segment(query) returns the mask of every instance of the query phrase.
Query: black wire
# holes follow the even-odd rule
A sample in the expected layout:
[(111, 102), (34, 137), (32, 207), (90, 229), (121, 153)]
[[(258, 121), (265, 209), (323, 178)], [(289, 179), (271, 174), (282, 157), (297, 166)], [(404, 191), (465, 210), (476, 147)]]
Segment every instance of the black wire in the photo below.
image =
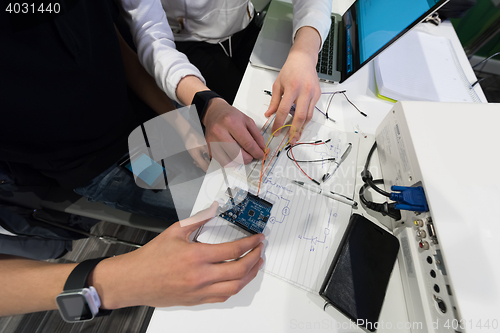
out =
[[(367, 200), (364, 195), (365, 190), (370, 186), (367, 182), (360, 188), (359, 195), (361, 201), (367, 208), (380, 213), (384, 216), (388, 216), (396, 220), (396, 221), (401, 220), (401, 215), (400, 210), (395, 208), (395, 203), (387, 203), (389, 202), (378, 203)], [(373, 180), (373, 183), (383, 183), (383, 179)]]
[(481, 82), (486, 79), (485, 77), (480, 79), (479, 79), (474, 82), (471, 86), (473, 87), (477, 84)]
[(395, 208), (395, 203), (386, 203), (388, 202), (380, 203), (373, 202), (367, 200), (364, 195), (365, 190), (369, 187), (375, 190), (379, 193), (387, 197), (391, 197), (391, 194), (381, 189), (374, 184), (382, 184), (384, 179), (379, 179), (373, 180), (372, 174), (368, 171), (368, 167), (373, 153), (377, 147), (377, 143), (375, 141), (370, 150), (363, 170), (361, 174), (362, 179), (364, 182), (363, 186), (360, 188), (359, 195), (361, 202), (368, 208), (375, 211), (380, 213), (385, 216), (386, 215), (396, 220), (397, 221), (401, 219), (401, 214), (399, 210)]
[[(359, 196), (361, 201), (365, 206), (369, 207), (373, 202), (367, 200), (364, 195), (365, 190), (369, 187), (372, 187), (367, 183), (365, 183), (361, 188), (359, 192)], [(373, 180), (373, 183), (377, 184), (381, 184), (383, 183), (383, 179), (375, 179), (377, 180)]]
[(346, 92), (342, 92), (342, 93), (350, 104), (362, 115), (365, 117), (367, 117), (367, 114), (366, 114), (359, 109), (355, 104), (351, 102), (345, 93)]
[[(291, 160), (295, 162), (300, 162), (304, 163), (311, 162), (311, 163), (315, 162), (334, 161), (335, 161), (335, 158), (322, 159), (316, 160), (298, 160), (294, 159), (290, 156), (292, 148), (296, 146), (303, 145), (314, 144), (312, 143), (307, 143), (303, 142), (305, 143), (299, 143), (295, 144), (287, 149), (287, 157)], [(324, 141), (323, 143), (325, 143)]]
[(389, 197), (391, 196), (391, 193), (385, 191), (375, 185), (376, 183), (372, 178), (371, 173), (368, 171), (368, 167), (372, 156), (374, 151), (377, 147), (377, 142), (375, 141), (371, 148), (367, 158), (363, 172), (363, 176), (364, 175), (368, 176), (364, 179), (363, 179), (365, 183), (366, 183), (377, 192), (384, 196)]
[[(483, 63), (484, 63), (482, 67), (477, 71), (482, 72), (488, 61), (495, 56), (500, 54), (500, 52), (496, 52), (496, 53), (481, 61), (473, 66), (472, 65), (472, 69), (476, 68), (478, 66)], [(487, 78), (485, 77), (483, 78), (478, 79), (470, 86), (474, 87), (477, 84), (481, 82)]]
[(391, 193), (387, 192), (384, 190), (383, 190), (374, 184), (376, 183), (371, 179), (368, 179), (367, 184), (368, 182), (369, 186), (377, 192), (387, 197), (391, 197)]
[(483, 63), (485, 63), (485, 65), (481, 68), (481, 72), (482, 70), (486, 64), (485, 62), (489, 61), (491, 58), (495, 57), (495, 56), (500, 54), (500, 52), (496, 52), (496, 53), (481, 61), (473, 66), (472, 67), (473, 69), (477, 67), (479, 65)]
[(365, 117), (367, 117), (367, 114), (366, 114), (359, 109), (354, 103), (350, 101), (346, 94), (346, 90), (342, 90), (344, 91), (337, 91), (330, 93), (321, 93), (324, 94), (331, 94), (325, 114), (325, 115), (328, 120), (328, 111), (333, 98), (336, 94), (343, 94), (346, 99), (359, 113)]
[(316, 160), (297, 160), (293, 159), (290, 155), (290, 150), (287, 151), (287, 157), (291, 160), (295, 162), (309, 163), (320, 162), (331, 161), (335, 161), (335, 158), (324, 159)]
[(375, 141), (371, 148), (367, 157), (367, 159), (365, 163), (364, 170), (367, 171), (368, 169), (369, 164), (374, 151), (377, 147), (377, 142)]

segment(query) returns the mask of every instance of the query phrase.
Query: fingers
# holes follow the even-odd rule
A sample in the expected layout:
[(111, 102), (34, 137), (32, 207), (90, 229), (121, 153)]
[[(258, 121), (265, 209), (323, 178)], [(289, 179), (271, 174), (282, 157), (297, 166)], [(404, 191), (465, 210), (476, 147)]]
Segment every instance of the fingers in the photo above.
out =
[[(240, 115), (245, 118), (237, 118), (235, 122), (230, 126), (224, 128), (221, 126), (215, 126), (216, 130), (214, 129), (215, 137), (208, 142), (211, 154), (223, 167), (234, 161), (241, 151), (243, 163), (248, 164), (254, 157), (260, 159), (265, 155), (261, 145), (265, 146), (262, 136), (250, 118), (242, 114)], [(253, 123), (254, 129), (250, 132), (248, 121)], [(257, 130), (258, 134), (254, 132)]]
[[(246, 124), (243, 125), (244, 127), (239, 126), (231, 130), (231, 134), (235, 140), (239, 143), (242, 148), (253, 157), (258, 159), (262, 159), (264, 155), (264, 151), (265, 145), (264, 140), (258, 129), (255, 125), (252, 120), (246, 118)], [(243, 156), (246, 164), (245, 156)]]
[(222, 281), (205, 287), (203, 291), (207, 296), (202, 302), (219, 302), (227, 300), (231, 296), (236, 294), (242, 290), (247, 284), (255, 278), (259, 270), (263, 263), (263, 259), (259, 258), (257, 261), (242, 278), (233, 280), (226, 281)]
[(196, 148), (188, 151), (193, 158), (194, 162), (197, 167), (201, 169), (205, 172), (208, 170), (209, 164), (209, 160), (207, 160), (208, 154), (208, 150), (205, 151), (204, 147), (202, 148)]
[(239, 155), (243, 153), (239, 145), (233, 139), (230, 135), (225, 135), (223, 139), (227, 142), (212, 142), (208, 144), (211, 150), (213, 159), (219, 163), (221, 167), (229, 167), (243, 164), (243, 158), (239, 158)]
[[(272, 129), (273, 133), (275, 131), (283, 125), (289, 113), (291, 107), (295, 98), (293, 95), (289, 95), (285, 94), (281, 100), (281, 101), (278, 108)], [(281, 131), (277, 131), (279, 132), (276, 132), (275, 136), (279, 135)]]
[[(306, 125), (306, 121), (308, 117), (309, 102), (310, 102), (309, 98), (306, 97), (301, 95), (297, 100), (296, 107), (296, 111), (292, 122), (292, 126), (296, 129), (296, 133), (299, 134), (299, 139), (300, 137), (300, 133), (305, 125)], [(295, 133), (290, 133), (291, 137), (289, 138), (291, 139), (294, 137), (291, 135)]]
[(221, 263), (217, 265), (212, 265), (213, 273), (213, 280), (219, 282), (224, 281), (228, 281), (241, 279), (249, 273), (249, 272), (261, 258), (264, 248), (263, 242), (259, 244), (241, 258), (241, 259), (233, 261)]
[(282, 93), (281, 85), (276, 80), (274, 85), (273, 83), (271, 102), (270, 100), (270, 102), (268, 110), (264, 114), (267, 118), (276, 112), (281, 101)]
[(205, 254), (205, 259), (210, 262), (216, 263), (239, 258), (248, 251), (253, 249), (260, 243), (265, 239), (263, 234), (252, 235), (252, 236), (243, 238), (236, 241), (220, 244), (202, 244), (206, 247)]
[[(264, 155), (263, 140), (255, 125), (249, 123), (250, 118), (239, 111), (222, 100), (214, 99), (216, 103), (211, 105), (205, 117), (205, 124), (207, 129), (206, 138), (206, 142), (215, 142), (238, 143), (243, 150), (242, 154), (244, 163), (248, 163), (254, 158), (262, 158)], [(213, 157), (215, 153), (211, 147), (210, 151)]]
[(314, 96), (312, 99), (306, 97), (305, 101), (299, 97), (300, 101), (297, 102), (296, 111), (292, 124), (297, 129), (296, 133), (290, 133), (291, 144), (295, 144), (299, 140), (305, 127), (312, 118), (315, 106), (319, 97)]
[(255, 124), (255, 123), (252, 119), (248, 117), (247, 120), (247, 127), (248, 131), (255, 141), (262, 152), (262, 156), (254, 156), (254, 157), (259, 159), (263, 158), (263, 156), (265, 152), (265, 141), (259, 129)]
[(195, 230), (205, 223), (213, 217), (214, 217), (217, 211), (218, 206), (218, 202), (214, 201), (209, 207), (201, 211), (190, 217), (179, 222), (180, 227), (184, 227), (182, 231), (182, 235), (188, 236)]
[[(210, 297), (205, 297), (203, 298), (198, 302), (192, 305), (204, 304), (211, 303), (220, 303), (224, 302), (228, 300), (230, 296), (208, 296)], [(188, 304), (190, 305), (192, 304)]]

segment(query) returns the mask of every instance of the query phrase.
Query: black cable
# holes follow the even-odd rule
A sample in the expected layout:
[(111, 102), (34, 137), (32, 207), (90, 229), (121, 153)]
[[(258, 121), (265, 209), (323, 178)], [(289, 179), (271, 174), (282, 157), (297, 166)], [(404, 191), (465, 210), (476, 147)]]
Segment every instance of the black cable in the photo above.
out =
[(342, 92), (342, 93), (350, 104), (362, 115), (365, 117), (367, 117), (367, 114), (366, 114), (359, 109), (355, 104), (351, 102), (345, 93), (346, 92)]
[(361, 174), (362, 180), (366, 183), (372, 188), (380, 194), (390, 198), (391, 194), (391, 193), (387, 192), (384, 190), (375, 185), (376, 183), (373, 179), (371, 173), (368, 169), (369, 164), (374, 151), (377, 147), (377, 142), (375, 141), (369, 152), (364, 168), (364, 169)]
[[(364, 193), (367, 188), (371, 186), (367, 183), (365, 183), (361, 188), (359, 192), (360, 201), (366, 206), (368, 207), (372, 204), (375, 203), (370, 201), (369, 201), (365, 198)], [(383, 183), (383, 179), (377, 179), (372, 181), (376, 184), (381, 184)]]
[(474, 82), (471, 86), (473, 87), (477, 84), (481, 82), (487, 78), (485, 77), (480, 79), (479, 79)]
[(375, 141), (371, 148), (367, 157), (367, 159), (365, 163), (364, 170), (368, 170), (368, 167), (372, 156), (374, 151), (377, 147), (377, 142)]
[(387, 192), (384, 190), (375, 185), (374, 181), (372, 179), (368, 179), (366, 183), (368, 183), (370, 187), (380, 194), (390, 198), (391, 197), (391, 193)]
[(483, 69), (486, 64), (486, 62), (490, 60), (492, 58), (500, 54), (500, 52), (496, 52), (496, 53), (481, 61), (473, 66), (472, 67), (473, 69), (480, 65), (480, 64), (485, 63), (485, 65), (484, 64), (480, 71), (482, 71), (482, 69)]
[[(396, 204), (395, 202), (389, 203), (386, 202), (382, 203), (378, 203), (367, 200), (364, 195), (365, 190), (372, 185), (365, 183), (360, 189), (359, 193), (360, 201), (368, 208), (372, 210), (380, 213), (384, 216), (388, 216), (396, 220), (396, 221), (401, 219), (401, 215), (400, 210), (395, 208), (394, 205)], [(371, 181), (375, 184), (383, 183), (383, 179), (377, 179)]]
[[(291, 160), (295, 162), (300, 162), (304, 163), (311, 162), (311, 163), (316, 162), (333, 161), (337, 160), (335, 158), (331, 158), (315, 160), (297, 160), (293, 158), (290, 156), (292, 148), (296, 146), (303, 145), (314, 144), (319, 142), (315, 142), (313, 143), (297, 143), (285, 149), (287, 149), (287, 157)], [(326, 142), (322, 142), (325, 143), (326, 145)]]
[(382, 203), (378, 203), (367, 200), (364, 195), (365, 190), (369, 187), (373, 188), (375, 190), (379, 193), (385, 196), (390, 197), (391, 194), (379, 188), (376, 184), (382, 184), (384, 179), (379, 179), (373, 180), (373, 177), (368, 169), (369, 164), (372, 156), (374, 152), (377, 147), (377, 143), (375, 141), (370, 150), (363, 170), (361, 174), (362, 179), (364, 184), (360, 189), (359, 194), (360, 200), (367, 208), (380, 213), (385, 216), (387, 215), (392, 218), (396, 220), (401, 220), (401, 214), (399, 210), (394, 207), (395, 202), (390, 203), (386, 202)]
[(318, 162), (331, 161), (335, 161), (335, 158), (322, 159), (318, 160), (294, 160), (290, 155), (290, 153), (291, 149), (287, 151), (287, 157), (291, 160), (295, 162), (309, 163)]
[[(472, 65), (472, 69), (474, 69), (478, 66), (482, 64), (484, 65), (477, 71), (482, 72), (488, 61), (492, 58), (500, 54), (500, 52), (496, 52), (496, 53), (484, 59), (473, 66)], [(478, 79), (470, 86), (474, 87), (477, 84), (481, 82), (487, 78), (485, 77), (483, 78)]]

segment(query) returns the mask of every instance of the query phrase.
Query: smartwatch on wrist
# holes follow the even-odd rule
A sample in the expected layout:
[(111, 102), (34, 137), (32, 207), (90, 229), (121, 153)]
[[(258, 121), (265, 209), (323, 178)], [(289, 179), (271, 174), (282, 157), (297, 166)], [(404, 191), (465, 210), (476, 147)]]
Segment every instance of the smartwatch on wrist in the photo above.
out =
[(100, 310), (100, 299), (95, 288), (91, 286), (89, 288), (87, 281), (88, 277), (97, 264), (105, 258), (97, 258), (83, 261), (75, 267), (67, 279), (63, 292), (56, 297), (56, 302), (62, 318), (67, 322), (73, 323), (87, 321), (91, 320), (95, 317), (111, 314), (111, 310)]
[(207, 91), (201, 91), (196, 93), (191, 104), (195, 104), (197, 112), (201, 123), (203, 124), (202, 120), (206, 113), (209, 101), (213, 98), (223, 98), (215, 92), (210, 90), (205, 90)]

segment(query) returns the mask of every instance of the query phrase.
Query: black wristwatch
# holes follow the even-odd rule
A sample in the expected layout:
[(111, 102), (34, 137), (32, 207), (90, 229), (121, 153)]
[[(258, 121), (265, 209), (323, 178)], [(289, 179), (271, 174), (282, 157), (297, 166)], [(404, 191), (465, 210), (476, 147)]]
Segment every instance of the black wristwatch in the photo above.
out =
[(196, 93), (191, 104), (195, 105), (200, 121), (203, 124), (202, 120), (206, 113), (209, 101), (214, 98), (223, 98), (215, 92), (210, 90), (205, 90), (207, 91), (201, 91)]
[(96, 258), (83, 261), (75, 267), (69, 276), (66, 282), (62, 293), (56, 297), (56, 302), (62, 318), (67, 322), (73, 323), (87, 321), (99, 316), (108, 315), (113, 311), (109, 310), (100, 310), (100, 299), (94, 287), (88, 285), (87, 279), (91, 272), (99, 262), (107, 258)]

